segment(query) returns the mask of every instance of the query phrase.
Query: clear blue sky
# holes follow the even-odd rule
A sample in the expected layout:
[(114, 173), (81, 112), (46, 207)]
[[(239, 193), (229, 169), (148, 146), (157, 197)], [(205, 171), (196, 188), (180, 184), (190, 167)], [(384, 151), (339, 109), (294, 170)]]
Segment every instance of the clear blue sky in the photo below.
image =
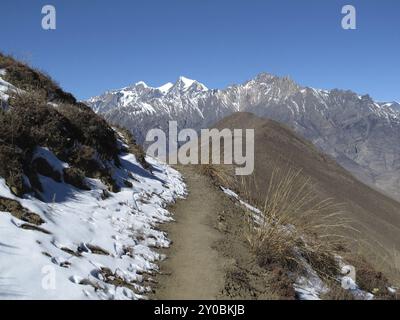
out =
[[(141, 80), (155, 87), (183, 75), (199, 80), (211, 88), (221, 88), (233, 83), (242, 82), (264, 71), (279, 75), (289, 75), (301, 84), (322, 88), (349, 88), (363, 94), (369, 93), (378, 100), (400, 100), (400, 0), (156, 0), (48, 0), (44, 1), (28, 0), (0, 0), (0, 50), (26, 60), (35, 66), (46, 71), (66, 89), (81, 99), (99, 94), (106, 90), (123, 87)], [(41, 7), (46, 4), (54, 4), (57, 10), (57, 31), (43, 31), (41, 27)], [(356, 6), (358, 29), (354, 31), (346, 31), (341, 28), (341, 9), (346, 3)]]

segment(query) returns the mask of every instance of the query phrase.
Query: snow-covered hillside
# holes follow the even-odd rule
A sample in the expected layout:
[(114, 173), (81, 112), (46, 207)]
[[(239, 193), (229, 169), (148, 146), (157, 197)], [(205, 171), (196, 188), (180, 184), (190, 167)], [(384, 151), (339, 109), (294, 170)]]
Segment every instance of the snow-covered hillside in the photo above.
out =
[[(167, 166), (152, 159), (147, 159), (153, 167), (153, 173), (144, 170), (131, 153), (120, 156), (121, 168), (115, 169), (114, 177), (119, 184), (124, 186), (120, 193), (108, 193), (105, 186), (97, 179), (87, 179), (92, 190), (88, 191), (79, 190), (63, 182), (59, 183), (47, 177), (39, 176), (45, 191), (41, 194), (43, 201), (28, 195), (21, 199), (12, 194), (2, 178), (0, 178), (0, 204), (3, 198), (17, 201), (33, 215), (38, 216), (43, 223), (36, 225), (19, 219), (8, 212), (0, 212), (0, 298), (5, 299), (136, 299), (145, 298), (151, 287), (151, 274), (157, 270), (157, 261), (163, 258), (154, 248), (169, 247), (169, 241), (164, 233), (156, 229), (158, 224), (168, 222), (173, 219), (166, 206), (185, 194), (185, 186), (179, 173)], [(56, 169), (62, 171), (68, 164), (61, 162), (46, 148), (38, 148), (36, 152)]]
[[(0, 112), (1, 129), (0, 134), (0, 299), (144, 299), (151, 290), (152, 276), (158, 269), (157, 262), (164, 257), (157, 252), (157, 248), (169, 247), (170, 242), (165, 233), (157, 229), (157, 225), (174, 220), (166, 206), (186, 195), (186, 187), (179, 173), (167, 165), (150, 158), (145, 159), (135, 140), (120, 129), (113, 129), (87, 106), (77, 103), (72, 95), (64, 92), (50, 78), (13, 59), (0, 54), (0, 62), (14, 72), (0, 71), (0, 99), (5, 111)], [(20, 80), (18, 88), (11, 83)]]

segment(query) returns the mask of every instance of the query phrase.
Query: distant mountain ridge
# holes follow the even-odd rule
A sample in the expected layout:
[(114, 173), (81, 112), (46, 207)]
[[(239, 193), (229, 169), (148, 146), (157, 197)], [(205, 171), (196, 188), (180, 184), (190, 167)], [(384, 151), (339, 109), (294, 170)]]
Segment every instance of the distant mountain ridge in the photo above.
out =
[(313, 143), (323, 151), (336, 159), (338, 163), (358, 177), (362, 181), (383, 191), (395, 198), (400, 200), (400, 123), (400, 103), (375, 102), (369, 95), (361, 96), (349, 90), (323, 90), (301, 86), (288, 77), (279, 77), (266, 73), (261, 73), (253, 79), (239, 85), (233, 85), (221, 90), (209, 89), (200, 82), (181, 77), (173, 84), (169, 83), (159, 88), (152, 88), (141, 82), (126, 88), (107, 92), (100, 96), (89, 99), (86, 103), (111, 122), (129, 128), (141, 143), (145, 140), (147, 130), (154, 128), (168, 129), (168, 120), (176, 120), (180, 128), (190, 128), (199, 129), (211, 126), (218, 121), (236, 112), (251, 112), (258, 116), (272, 119), (285, 124)]

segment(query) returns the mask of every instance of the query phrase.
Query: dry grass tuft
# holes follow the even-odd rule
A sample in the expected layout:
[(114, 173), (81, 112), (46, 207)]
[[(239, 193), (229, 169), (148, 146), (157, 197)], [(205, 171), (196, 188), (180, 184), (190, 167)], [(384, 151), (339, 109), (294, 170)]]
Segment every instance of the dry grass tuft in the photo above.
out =
[(353, 294), (348, 290), (344, 289), (338, 281), (331, 281), (326, 285), (329, 287), (329, 291), (321, 295), (321, 299), (324, 300), (338, 300), (342, 301), (344, 300), (346, 301), (355, 300), (355, 298)]
[(83, 171), (78, 168), (72, 167), (68, 167), (70, 168), (65, 168), (63, 171), (64, 181), (69, 184), (79, 189), (84, 190), (90, 190), (85, 181), (85, 175)]
[[(302, 171), (289, 170), (276, 169), (272, 172), (264, 203), (254, 203), (254, 198), (247, 196), (246, 200), (260, 209), (261, 215), (256, 215), (248, 210), (246, 221), (246, 238), (257, 258), (259, 264), (265, 267), (278, 264), (291, 271), (302, 273), (304, 269), (304, 261), (308, 262), (315, 271), (324, 279), (334, 279), (339, 273), (339, 266), (335, 256), (337, 248), (341, 247), (343, 238), (337, 230), (349, 227), (341, 206), (332, 199), (326, 199), (320, 200), (310, 179), (302, 175)], [(247, 182), (242, 181), (242, 196), (250, 189)]]

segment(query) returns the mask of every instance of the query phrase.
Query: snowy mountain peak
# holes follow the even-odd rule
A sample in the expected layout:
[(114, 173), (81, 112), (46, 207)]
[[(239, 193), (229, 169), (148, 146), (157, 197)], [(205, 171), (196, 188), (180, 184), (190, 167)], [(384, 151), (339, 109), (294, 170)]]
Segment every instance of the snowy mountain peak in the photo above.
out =
[[(208, 88), (203, 84), (195, 80), (189, 79), (181, 75), (175, 83), (169, 82), (157, 88), (147, 85), (144, 81), (140, 81), (131, 86), (132, 87), (125, 88), (125, 91), (135, 91), (139, 89), (140, 91), (144, 89), (148, 89), (151, 91), (156, 90), (160, 91), (163, 95), (167, 94), (171, 92), (175, 94), (178, 93), (182, 94), (188, 92), (203, 92), (208, 91)], [(145, 91), (148, 92), (148, 90)], [(119, 91), (121, 90), (116, 90)]]
[(167, 83), (157, 88), (159, 90), (163, 93), (165, 94), (166, 93), (174, 86), (174, 84), (170, 82)]
[(298, 86), (292, 78), (288, 76), (284, 76), (282, 77), (268, 73), (264, 72), (262, 72), (255, 77), (253, 81), (257, 82), (258, 83), (270, 83), (283, 84), (285, 83)]
[(397, 112), (400, 112), (400, 103), (398, 102), (387, 102), (379, 104), (383, 107), (388, 107)]
[(265, 72), (261, 72), (263, 73), (258, 74), (255, 79), (256, 81), (261, 82), (269, 81), (274, 79), (277, 78), (276, 76)]
[(190, 79), (183, 76), (180, 76), (177, 82), (178, 84), (182, 84), (185, 88), (189, 88), (195, 81), (195, 80)]
[(195, 80), (190, 79), (183, 76), (181, 76), (176, 82), (173, 87), (177, 89), (177, 90), (181, 92), (185, 92), (191, 89), (194, 91), (208, 91), (208, 88), (203, 84)]
[(140, 81), (136, 83), (135, 82), (135, 86), (141, 86), (145, 88), (149, 88), (149, 87), (144, 81)]

